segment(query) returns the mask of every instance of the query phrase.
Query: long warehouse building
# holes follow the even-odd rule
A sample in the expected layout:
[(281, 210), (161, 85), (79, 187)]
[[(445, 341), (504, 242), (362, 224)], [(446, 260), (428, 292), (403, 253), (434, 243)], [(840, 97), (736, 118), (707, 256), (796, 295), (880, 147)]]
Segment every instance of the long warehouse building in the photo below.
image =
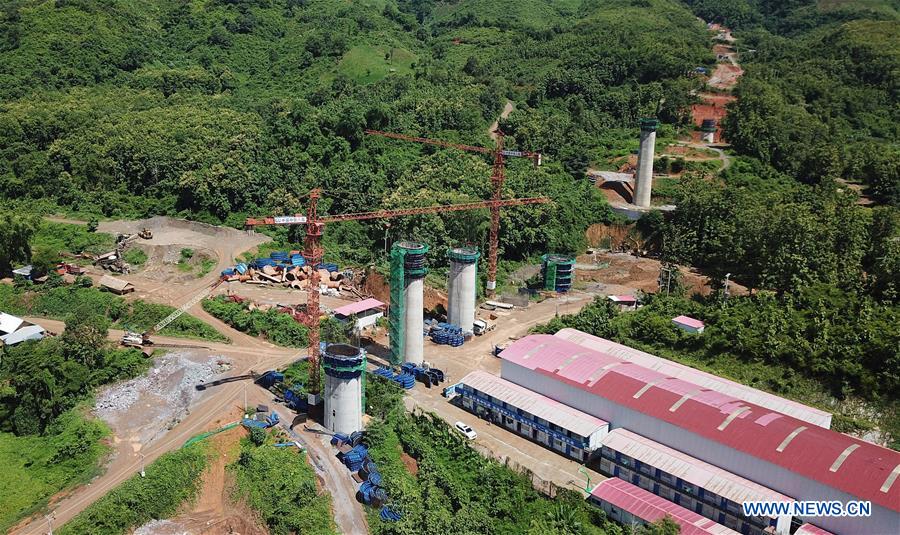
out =
[(659, 372), (670, 377), (678, 378), (705, 388), (730, 395), (766, 408), (813, 424), (821, 427), (830, 428), (832, 415), (825, 411), (790, 400), (663, 358), (633, 348), (571, 328), (563, 328), (554, 335), (582, 346)]
[(453, 389), (458, 398), (458, 403), (475, 414), (580, 462), (585, 462), (599, 454), (601, 443), (609, 429), (609, 423), (560, 403), (484, 371), (476, 370), (466, 375)]
[(614, 476), (603, 481), (593, 489), (588, 499), (606, 512), (609, 517), (625, 526), (637, 526), (658, 521), (667, 517), (680, 526), (679, 535), (739, 535), (739, 533), (676, 504)]
[(900, 523), (900, 483), (895, 484), (900, 474), (900, 453), (833, 431), (715, 390), (692, 383), (550, 335), (530, 335), (513, 343), (500, 354), (502, 378), (610, 423), (613, 428), (623, 427), (637, 434), (798, 500), (871, 501), (871, 516), (864, 518), (844, 516), (813, 516), (797, 518), (839, 534), (874, 534), (895, 533)]
[(607, 434), (602, 441), (600, 468), (602, 473), (621, 478), (718, 523), (747, 535), (789, 535), (792, 529), (800, 526), (799, 520), (792, 527), (792, 517), (788, 515), (761, 517), (747, 517), (742, 514), (742, 503), (746, 501), (764, 501), (795, 502), (790, 497), (636, 434), (623, 428), (618, 428)]

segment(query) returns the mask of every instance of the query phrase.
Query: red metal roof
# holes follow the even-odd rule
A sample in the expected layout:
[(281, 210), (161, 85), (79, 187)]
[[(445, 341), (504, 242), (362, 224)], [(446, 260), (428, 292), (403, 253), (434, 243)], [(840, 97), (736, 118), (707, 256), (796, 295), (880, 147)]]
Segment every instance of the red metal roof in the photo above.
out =
[(373, 298), (369, 298), (367, 299), (346, 305), (345, 305), (334, 310), (334, 314), (344, 316), (348, 316), (372, 309), (384, 307), (385, 304)]
[(793, 535), (833, 535), (832, 533), (827, 531), (812, 524), (806, 523), (797, 528), (799, 529)]
[(868, 500), (894, 511), (900, 510), (900, 453), (790, 417), (722, 393), (713, 391), (607, 355), (550, 335), (530, 335), (513, 343), (500, 354), (501, 358), (699, 435), (860, 498)]
[(684, 315), (680, 315), (672, 319), (673, 322), (690, 327), (699, 329), (705, 326), (704, 322)]
[(572, 328), (564, 328), (553, 336), (570, 341), (598, 352), (613, 356), (626, 361), (630, 361), (642, 367), (648, 368), (671, 377), (676, 377), (697, 385), (738, 397), (782, 414), (786, 414), (822, 427), (830, 428), (831, 414), (827, 412), (784, 398), (663, 358), (602, 338)]
[(736, 531), (730, 529), (683, 507), (618, 478), (611, 478), (601, 482), (591, 492), (592, 497), (624, 510), (647, 522), (654, 522), (668, 516), (679, 525), (681, 535), (738, 535)]

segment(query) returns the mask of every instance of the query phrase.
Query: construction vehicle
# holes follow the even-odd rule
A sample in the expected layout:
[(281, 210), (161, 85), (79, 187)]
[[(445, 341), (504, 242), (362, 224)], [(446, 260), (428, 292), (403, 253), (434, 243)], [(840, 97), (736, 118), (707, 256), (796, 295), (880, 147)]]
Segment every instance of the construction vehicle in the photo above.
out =
[(126, 330), (121, 340), (121, 345), (128, 347), (143, 348), (141, 347), (152, 345), (153, 343), (148, 333), (141, 333), (129, 330)]
[(487, 319), (476, 318), (473, 322), (473, 333), (477, 336), (482, 335), (495, 329), (497, 323), (491, 320)]
[(489, 241), (488, 271), (486, 286), (486, 293), (488, 297), (493, 297), (496, 289), (496, 278), (499, 244), (499, 228), (503, 186), (505, 179), (505, 157), (519, 157), (531, 159), (536, 167), (541, 165), (542, 157), (540, 152), (520, 151), (504, 149), (504, 134), (499, 128), (494, 131), (497, 146), (493, 149), (485, 147), (465, 145), (445, 141), (404, 135), (373, 130), (365, 130), (366, 134), (419, 143), (451, 148), (490, 155), (493, 160), (493, 165), (491, 177), (492, 194), (490, 207), (491, 219)]
[(153, 235), (151, 230), (149, 228), (145, 227), (141, 229), (141, 230), (138, 234), (139, 237), (143, 239), (148, 240), (152, 239)]
[[(321, 243), (325, 225), (329, 223), (356, 220), (384, 219), (402, 216), (488, 208), (492, 210), (507, 206), (548, 203), (551, 199), (544, 197), (496, 200), (460, 204), (356, 213), (327, 216), (318, 216), (317, 204), (322, 192), (317, 188), (308, 193), (309, 201), (307, 213), (284, 216), (269, 216), (258, 218), (248, 218), (245, 222), (246, 227), (266, 225), (305, 225), (305, 232), (303, 257), (310, 266), (317, 267), (322, 263), (324, 252)], [(310, 369), (318, 369), (320, 347), (319, 342), (319, 326), (321, 313), (319, 299), (320, 275), (318, 269), (311, 269), (309, 276), (309, 289), (305, 312), (294, 315), (294, 319), (304, 324), (309, 328), (309, 346), (308, 350)], [(319, 384), (319, 373), (310, 373), (309, 403), (314, 406), (318, 404)]]
[(189, 309), (205, 298), (215, 289), (225, 281), (221, 278), (197, 294), (150, 329), (142, 333), (137, 333), (133, 331), (126, 331), (121, 341), (122, 345), (134, 347), (144, 346), (153, 344), (151, 337), (153, 334), (157, 333), (177, 319)]

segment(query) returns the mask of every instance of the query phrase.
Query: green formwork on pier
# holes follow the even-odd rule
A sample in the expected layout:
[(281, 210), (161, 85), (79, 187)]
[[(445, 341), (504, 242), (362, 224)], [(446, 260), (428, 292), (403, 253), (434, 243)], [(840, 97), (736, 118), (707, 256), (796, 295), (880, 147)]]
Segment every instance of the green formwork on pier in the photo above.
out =
[(398, 242), (393, 245), (391, 251), (390, 274), (390, 301), (388, 317), (389, 327), (390, 359), (392, 364), (397, 365), (403, 362), (405, 351), (405, 318), (406, 312), (404, 294), (407, 277), (418, 278), (424, 277), (427, 271), (424, 267), (412, 269), (406, 266), (406, 256), (412, 254), (427, 254), (428, 246), (411, 242)]

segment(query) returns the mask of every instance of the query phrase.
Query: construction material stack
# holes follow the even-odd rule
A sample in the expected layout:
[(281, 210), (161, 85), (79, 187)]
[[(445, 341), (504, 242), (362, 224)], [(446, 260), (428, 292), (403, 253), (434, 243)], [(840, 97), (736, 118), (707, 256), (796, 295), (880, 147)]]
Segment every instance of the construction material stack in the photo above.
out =
[(471, 336), (473, 332), (473, 324), (475, 313), (477, 274), (477, 264), (480, 254), (476, 249), (468, 247), (460, 247), (448, 250), (448, 256), (450, 263), (450, 269), (448, 285), (448, 323), (459, 326), (465, 336)]
[(574, 271), (574, 259), (565, 256), (554, 254), (546, 254), (542, 256), (542, 271), (544, 282), (544, 289), (561, 293), (566, 293), (571, 288)]
[(420, 366), (424, 360), (424, 338), (423, 334), (424, 324), (424, 278), (427, 272), (425, 265), (425, 256), (428, 250), (426, 245), (409, 241), (395, 243), (391, 251), (391, 261), (389, 326), (391, 355), (391, 363), (410, 362)]
[(324, 402), (324, 426), (333, 432), (349, 435), (362, 429), (362, 415), (364, 408), (364, 388), (366, 364), (366, 354), (363, 349), (345, 344), (330, 344), (325, 347), (322, 357), (325, 377)]

